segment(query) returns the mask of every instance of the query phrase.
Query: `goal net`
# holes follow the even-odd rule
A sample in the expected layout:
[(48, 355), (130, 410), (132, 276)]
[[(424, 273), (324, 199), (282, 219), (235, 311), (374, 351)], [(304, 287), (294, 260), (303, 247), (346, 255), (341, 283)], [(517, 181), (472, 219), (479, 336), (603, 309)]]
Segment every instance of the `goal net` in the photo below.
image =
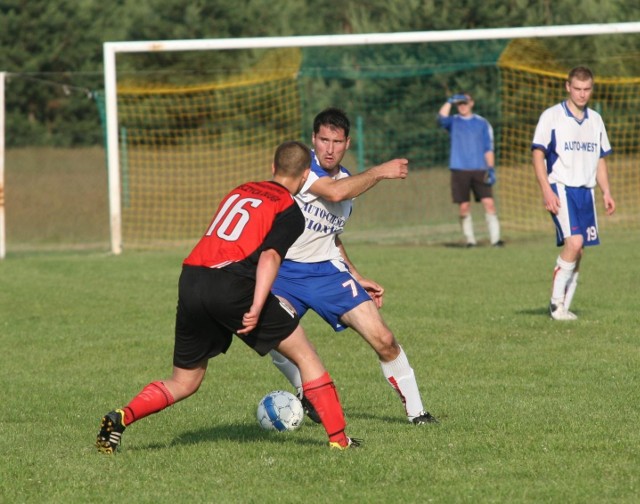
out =
[(233, 77), (212, 78), (196, 84), (180, 85), (155, 81), (126, 81), (118, 87), (118, 123), (123, 243), (132, 246), (163, 246), (189, 241), (201, 234), (218, 202), (230, 189), (245, 181), (269, 178), (274, 147), (286, 139), (299, 139), (301, 124), (299, 86), (296, 78), (300, 65), (300, 50), (274, 51), (268, 53), (259, 65)]
[[(182, 64), (183, 68), (206, 68), (199, 71), (166, 72), (161, 64), (148, 63), (151, 56), (138, 46), (130, 49), (111, 94), (107, 84), (104, 117), (117, 117), (117, 123), (107, 127), (111, 176), (112, 250), (190, 243), (201, 235), (223, 194), (244, 180), (269, 178), (273, 151), (284, 140), (297, 139), (310, 143), (313, 116), (327, 105), (343, 108), (352, 119), (352, 144), (345, 164), (353, 173), (395, 157), (408, 157), (411, 171), (408, 180), (384, 182), (358, 198), (346, 234), (353, 240), (381, 243), (445, 243), (460, 240), (456, 209), (449, 196), (448, 135), (436, 125), (436, 113), (449, 94), (463, 90), (473, 93), (477, 112), (492, 122), (496, 140), (498, 182), (494, 191), (505, 235), (514, 237), (551, 230), (531, 165), (530, 144), (540, 112), (565, 98), (564, 83), (568, 69), (585, 61), (563, 61), (537, 39), (502, 36), (488, 40), (396, 43), (387, 42), (322, 45), (317, 39), (307, 47), (288, 37), (289, 47), (253, 47), (200, 51), (207, 64)], [(640, 177), (633, 167), (638, 156), (636, 110), (640, 93), (640, 77), (619, 77), (601, 72), (606, 62), (591, 61), (597, 76), (592, 106), (603, 114), (615, 152), (609, 161), (612, 187), (619, 209), (614, 219), (600, 219), (603, 227), (619, 229), (640, 228)], [(172, 67), (181, 67), (180, 57), (194, 57), (185, 40), (172, 54)], [(139, 55), (144, 52), (147, 67), (140, 68)], [(482, 239), (483, 225), (476, 228)], [(159, 45), (150, 45), (157, 55)], [(234, 67), (234, 58), (244, 62)]]
[[(500, 57), (498, 64), (501, 78), (500, 95), (501, 116), (499, 149), (500, 157), (500, 184), (498, 188), (502, 220), (509, 229), (530, 232), (549, 228), (549, 219), (542, 207), (539, 188), (532, 174), (530, 145), (540, 112), (553, 104), (566, 99), (565, 83), (567, 75), (567, 67), (536, 40), (517, 40), (510, 43)], [(637, 140), (640, 129), (640, 119), (636, 112), (640, 104), (640, 77), (617, 77), (613, 75), (596, 74), (594, 90), (589, 106), (602, 114), (613, 149), (613, 154), (607, 158), (612, 193), (617, 205), (616, 214), (612, 217), (598, 219), (602, 229), (640, 229), (640, 172), (637, 168), (640, 157), (640, 146)], [(600, 216), (604, 216), (601, 197), (598, 193), (597, 200)]]

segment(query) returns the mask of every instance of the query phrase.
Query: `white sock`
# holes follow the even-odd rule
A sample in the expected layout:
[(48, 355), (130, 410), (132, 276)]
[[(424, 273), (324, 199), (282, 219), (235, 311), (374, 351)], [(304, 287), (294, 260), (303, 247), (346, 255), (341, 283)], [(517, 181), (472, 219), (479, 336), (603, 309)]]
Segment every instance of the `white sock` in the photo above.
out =
[(476, 240), (474, 232), (473, 222), (471, 214), (469, 214), (463, 217), (460, 217), (460, 219), (462, 230), (468, 244), (476, 245)]
[(271, 350), (270, 354), (273, 363), (297, 391), (299, 396), (302, 394), (302, 382), (299, 370), (292, 362), (276, 350)]
[(485, 218), (488, 228), (490, 237), (490, 241), (492, 245), (500, 241), (501, 236), (500, 233), (500, 225), (499, 220), (496, 214), (485, 213)]
[(380, 362), (383, 373), (388, 382), (396, 391), (400, 397), (405, 407), (406, 413), (410, 420), (415, 417), (421, 415), (424, 411), (414, 372), (409, 363), (404, 350), (400, 346), (400, 353), (397, 358), (390, 362)]
[(564, 305), (567, 310), (569, 310), (577, 287), (579, 271), (574, 271), (567, 285), (564, 301)]
[(558, 257), (557, 260), (557, 264), (554, 270), (551, 299), (552, 304), (556, 305), (565, 301), (565, 295), (570, 280), (574, 272), (576, 262), (568, 262)]

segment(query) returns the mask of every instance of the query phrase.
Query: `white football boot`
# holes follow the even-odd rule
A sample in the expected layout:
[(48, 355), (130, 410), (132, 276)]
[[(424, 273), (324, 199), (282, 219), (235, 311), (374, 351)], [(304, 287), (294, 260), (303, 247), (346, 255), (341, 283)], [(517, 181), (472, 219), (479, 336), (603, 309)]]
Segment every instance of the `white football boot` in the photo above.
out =
[(577, 316), (572, 312), (566, 309), (562, 303), (554, 304), (550, 303), (549, 307), (549, 311), (550, 315), (553, 320), (559, 320), (566, 321), (577, 320)]

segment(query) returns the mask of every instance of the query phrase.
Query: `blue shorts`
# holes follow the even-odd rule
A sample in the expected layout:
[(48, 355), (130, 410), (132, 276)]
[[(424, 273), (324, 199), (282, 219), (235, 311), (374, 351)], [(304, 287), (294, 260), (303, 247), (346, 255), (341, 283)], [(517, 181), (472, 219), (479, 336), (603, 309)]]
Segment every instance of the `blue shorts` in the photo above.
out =
[(347, 328), (340, 321), (341, 316), (367, 300), (371, 302), (371, 298), (364, 288), (355, 280), (344, 263), (340, 261), (327, 261), (316, 263), (303, 263), (285, 260), (280, 267), (278, 274), (272, 288), (272, 293), (285, 299), (293, 306), (300, 318), (310, 309), (314, 311), (328, 323), (337, 332)]
[(599, 239), (593, 188), (577, 187), (568, 187), (558, 183), (554, 183), (550, 186), (560, 199), (560, 208), (558, 214), (551, 214), (553, 220), (556, 227), (556, 241), (558, 246), (562, 246), (566, 238), (573, 235), (582, 235), (584, 246), (599, 245)]

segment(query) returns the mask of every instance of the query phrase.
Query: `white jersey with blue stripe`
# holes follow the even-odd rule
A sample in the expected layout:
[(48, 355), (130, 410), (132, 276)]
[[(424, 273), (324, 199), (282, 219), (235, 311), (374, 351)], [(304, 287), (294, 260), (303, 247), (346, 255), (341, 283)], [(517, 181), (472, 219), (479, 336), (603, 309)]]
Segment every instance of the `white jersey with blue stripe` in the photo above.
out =
[(583, 117), (580, 121), (573, 115), (564, 101), (549, 108), (542, 113), (535, 131), (532, 144), (532, 149), (540, 149), (544, 151), (549, 183), (563, 184), (570, 187), (583, 187), (592, 188), (596, 186), (596, 176), (599, 159), (611, 154), (611, 147), (602, 117), (594, 109), (585, 108)]
[[(312, 152), (311, 172), (304, 186), (295, 198), (305, 218), (305, 230), (287, 252), (285, 259), (298, 262), (312, 263), (324, 261), (342, 260), (341, 254), (335, 242), (335, 237), (343, 232), (345, 224), (352, 211), (352, 199), (339, 202), (330, 202), (310, 192), (310, 187), (320, 178), (330, 176), (319, 164), (314, 152)], [(333, 178), (337, 180), (350, 176), (349, 170), (341, 166), (339, 172)]]

